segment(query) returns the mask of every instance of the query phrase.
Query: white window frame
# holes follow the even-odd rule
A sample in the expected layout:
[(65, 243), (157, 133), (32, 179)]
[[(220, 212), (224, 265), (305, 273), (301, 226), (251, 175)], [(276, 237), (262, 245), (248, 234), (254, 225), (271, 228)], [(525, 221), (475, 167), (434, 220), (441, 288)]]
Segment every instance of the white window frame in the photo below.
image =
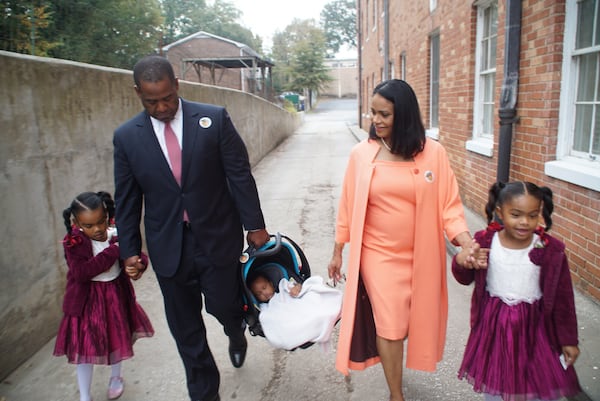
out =
[[(482, 87), (482, 80), (481, 75), (482, 71), (481, 60), (482, 46), (481, 46), (483, 35), (485, 11), (494, 4), (498, 7), (498, 0), (483, 0), (475, 2), (474, 6), (477, 6), (477, 21), (476, 42), (474, 95), (473, 114), (473, 127), (472, 138), (466, 142), (466, 149), (470, 151), (490, 157), (493, 155), (493, 149), (494, 145), (493, 138), (493, 132), (490, 134), (483, 134), (482, 120), (483, 116), (483, 102), (484, 90)], [(496, 74), (496, 67), (487, 72)]]
[[(441, 36), (439, 31), (435, 31), (429, 35), (430, 49), (430, 58), (429, 81), (430, 85), (429, 108), (429, 127), (426, 131), (427, 136), (438, 141), (439, 138), (439, 129), (440, 107), (439, 97), (440, 95), (440, 64), (441, 42)], [(433, 91), (434, 85), (434, 74), (435, 69), (437, 74), (437, 99), (434, 99), (434, 95)], [(437, 121), (434, 126), (433, 117), (434, 102), (437, 102)], [(435, 37), (437, 40), (437, 49), (434, 49), (433, 42)], [(437, 67), (434, 63), (434, 55), (437, 60)], [(434, 50), (437, 50), (437, 55), (434, 54)]]
[(430, 14), (436, 10), (438, 1), (436, 0), (430, 0), (429, 3)]
[[(559, 118), (556, 159), (545, 163), (544, 173), (551, 177), (600, 192), (600, 160), (593, 160), (575, 156), (571, 154), (571, 150), (574, 138), (575, 124), (575, 101), (576, 97), (578, 72), (575, 48), (577, 31), (577, 0), (566, 0), (565, 23), (561, 88)], [(600, 25), (600, 20), (595, 22)]]

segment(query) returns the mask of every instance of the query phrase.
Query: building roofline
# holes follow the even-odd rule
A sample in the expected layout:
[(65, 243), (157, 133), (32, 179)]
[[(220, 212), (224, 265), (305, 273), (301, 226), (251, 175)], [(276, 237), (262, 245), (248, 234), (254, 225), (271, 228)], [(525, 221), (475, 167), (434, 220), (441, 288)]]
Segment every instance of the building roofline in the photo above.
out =
[(219, 40), (235, 45), (235, 46), (248, 52), (249, 54), (258, 58), (262, 57), (254, 50), (246, 44), (216, 35), (203, 31), (199, 31), (195, 33), (187, 36), (167, 45), (162, 47), (162, 51), (167, 51), (173, 47), (194, 39), (199, 39), (210, 38)]

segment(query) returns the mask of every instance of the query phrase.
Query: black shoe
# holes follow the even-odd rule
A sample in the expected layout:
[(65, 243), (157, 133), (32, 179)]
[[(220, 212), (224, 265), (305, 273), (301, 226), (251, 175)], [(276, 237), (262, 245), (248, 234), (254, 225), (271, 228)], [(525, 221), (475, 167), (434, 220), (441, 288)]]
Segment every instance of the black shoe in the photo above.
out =
[(239, 338), (234, 339), (230, 336), (229, 349), (229, 353), (230, 359), (232, 363), (235, 368), (239, 368), (244, 364), (247, 348), (247, 341), (242, 331), (242, 335), (237, 337)]

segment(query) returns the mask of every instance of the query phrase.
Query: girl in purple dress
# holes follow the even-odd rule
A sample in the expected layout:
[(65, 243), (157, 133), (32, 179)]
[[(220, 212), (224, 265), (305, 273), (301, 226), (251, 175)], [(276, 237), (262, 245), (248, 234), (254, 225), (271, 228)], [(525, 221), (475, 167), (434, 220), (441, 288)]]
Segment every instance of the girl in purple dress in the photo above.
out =
[[(138, 337), (151, 337), (155, 332), (146, 314), (136, 301), (133, 286), (119, 259), (119, 250), (116, 230), (108, 224), (114, 217), (114, 201), (108, 192), (86, 192), (77, 196), (63, 214), (67, 232), (63, 244), (68, 268), (66, 289), (63, 302), (64, 316), (61, 321), (53, 354), (57, 356), (65, 355), (69, 363), (77, 364), (77, 375), (81, 401), (90, 401), (93, 364), (111, 365), (111, 375), (108, 388), (108, 399), (116, 399), (123, 393), (124, 385), (121, 375), (121, 361), (133, 357), (133, 344)], [(145, 267), (149, 261), (144, 254), (139, 262)]]
[[(553, 205), (551, 189), (527, 182), (495, 183), (489, 191), (489, 198), (486, 208), (488, 227), (474, 236), (481, 249), (489, 249), (489, 261), (487, 269), (472, 269), (463, 266), (469, 249), (461, 251), (453, 258), (452, 271), (458, 282), (465, 285), (475, 282), (471, 308), (471, 331), (459, 372), (459, 379), (466, 378), (473, 386), (475, 391), (485, 393), (485, 401), (555, 400), (575, 395), (581, 391), (573, 365), (579, 354), (576, 316), (572, 283), (564, 243), (546, 233), (551, 228)], [(502, 224), (493, 221), (495, 215)]]

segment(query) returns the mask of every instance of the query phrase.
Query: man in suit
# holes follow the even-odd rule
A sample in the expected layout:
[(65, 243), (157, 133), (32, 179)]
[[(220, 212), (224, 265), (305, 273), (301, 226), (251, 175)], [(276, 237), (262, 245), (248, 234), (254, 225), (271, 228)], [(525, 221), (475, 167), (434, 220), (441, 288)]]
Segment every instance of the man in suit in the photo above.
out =
[(142, 207), (148, 253), (163, 295), (167, 320), (185, 368), (189, 394), (192, 400), (219, 400), (219, 372), (206, 340), (206, 330), (201, 313), (203, 293), (207, 311), (218, 319), (229, 338), (229, 354), (234, 367), (242, 367), (247, 346), (243, 316), (238, 260), (243, 248), (243, 227), (247, 230), (247, 243), (258, 248), (268, 241), (269, 235), (266, 229), (255, 182), (251, 172), (246, 148), (225, 109), (217, 106), (186, 101), (178, 96), (178, 81), (169, 62), (161, 56), (148, 56), (138, 61), (134, 68), (135, 90), (145, 110), (116, 129), (114, 135), (114, 159), (116, 218), (121, 256), (125, 261), (126, 270), (133, 279), (138, 279), (145, 268), (138, 262), (142, 247), (140, 227)]

